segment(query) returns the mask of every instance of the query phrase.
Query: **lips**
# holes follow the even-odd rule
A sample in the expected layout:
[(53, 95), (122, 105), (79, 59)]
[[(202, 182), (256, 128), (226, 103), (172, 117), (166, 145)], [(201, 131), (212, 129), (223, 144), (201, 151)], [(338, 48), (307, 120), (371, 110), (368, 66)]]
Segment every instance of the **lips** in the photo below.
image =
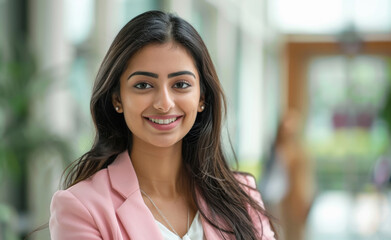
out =
[(173, 118), (165, 119), (151, 118), (147, 118), (151, 121), (157, 124), (164, 125), (170, 124), (171, 123), (177, 120), (177, 118), (175, 117)]
[(176, 127), (179, 123), (183, 116), (181, 115), (166, 115), (164, 116), (146, 116), (144, 117), (151, 126), (158, 130), (165, 131), (170, 130)]

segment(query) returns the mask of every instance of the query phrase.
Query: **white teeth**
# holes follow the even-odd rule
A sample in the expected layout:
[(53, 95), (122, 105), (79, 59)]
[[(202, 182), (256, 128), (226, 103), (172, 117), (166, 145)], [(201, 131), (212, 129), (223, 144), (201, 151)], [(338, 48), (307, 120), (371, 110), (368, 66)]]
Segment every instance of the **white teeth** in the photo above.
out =
[(149, 120), (155, 123), (160, 124), (166, 125), (171, 123), (177, 120), (177, 118), (163, 119), (155, 119), (149, 118)]

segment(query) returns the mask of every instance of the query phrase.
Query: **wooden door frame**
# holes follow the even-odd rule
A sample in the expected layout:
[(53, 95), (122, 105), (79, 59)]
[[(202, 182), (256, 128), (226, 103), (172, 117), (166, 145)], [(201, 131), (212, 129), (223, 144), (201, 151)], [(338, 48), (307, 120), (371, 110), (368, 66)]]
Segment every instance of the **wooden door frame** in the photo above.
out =
[[(307, 65), (311, 57), (322, 55), (322, 56), (344, 54), (343, 50), (341, 47), (340, 42), (336, 41), (335, 37), (325, 36), (288, 36), (284, 48), (284, 56), (286, 73), (285, 86), (286, 91), (283, 91), (281, 96), (285, 99), (280, 102), (285, 103), (282, 109), (295, 109), (302, 113), (305, 117), (307, 112), (308, 98), (307, 69)], [(363, 39), (361, 48), (358, 54), (372, 54), (383, 55), (391, 57), (391, 36), (382, 36), (375, 39)]]

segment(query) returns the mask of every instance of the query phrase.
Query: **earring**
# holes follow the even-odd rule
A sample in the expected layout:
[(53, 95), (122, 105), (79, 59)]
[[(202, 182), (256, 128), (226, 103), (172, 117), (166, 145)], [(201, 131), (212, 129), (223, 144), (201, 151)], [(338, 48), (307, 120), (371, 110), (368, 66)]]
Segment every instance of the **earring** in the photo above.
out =
[(115, 106), (115, 110), (118, 111), (119, 109), (118, 105), (116, 108)]
[(201, 110), (204, 110), (205, 108), (205, 106), (203, 104), (201, 107)]

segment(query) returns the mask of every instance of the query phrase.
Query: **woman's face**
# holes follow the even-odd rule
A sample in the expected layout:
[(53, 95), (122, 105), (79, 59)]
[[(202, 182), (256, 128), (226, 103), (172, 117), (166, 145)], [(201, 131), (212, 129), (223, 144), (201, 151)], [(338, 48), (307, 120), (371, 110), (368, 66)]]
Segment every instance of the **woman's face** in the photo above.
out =
[(201, 112), (203, 103), (200, 94), (200, 82), (198, 72), (192, 57), (180, 44), (170, 42), (163, 44), (151, 44), (144, 47), (134, 55), (129, 61), (127, 67), (121, 76), (120, 81), (120, 95), (114, 94), (113, 99), (114, 107), (118, 107), (118, 112), (123, 113), (127, 126), (133, 134), (133, 144), (141, 143), (148, 144), (159, 147), (169, 147), (180, 142), (193, 126), (198, 112)]

